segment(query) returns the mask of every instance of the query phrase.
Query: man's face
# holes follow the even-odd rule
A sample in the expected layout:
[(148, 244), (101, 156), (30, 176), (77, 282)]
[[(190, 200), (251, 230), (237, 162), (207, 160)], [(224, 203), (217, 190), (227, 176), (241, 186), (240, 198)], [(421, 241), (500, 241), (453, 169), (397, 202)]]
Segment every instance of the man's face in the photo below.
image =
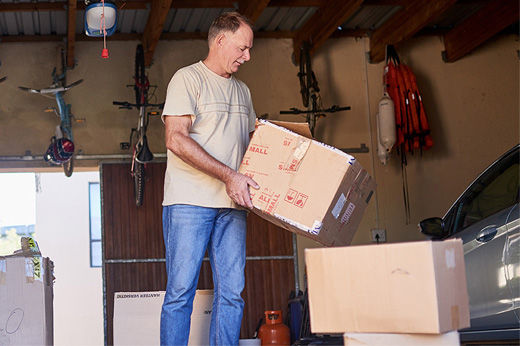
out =
[(253, 44), (253, 33), (250, 27), (246, 24), (242, 24), (235, 33), (225, 32), (224, 37), (221, 41), (222, 46), (221, 49), (221, 65), (226, 77), (228, 77), (239, 70), (237, 69), (245, 62), (250, 60), (250, 50)]

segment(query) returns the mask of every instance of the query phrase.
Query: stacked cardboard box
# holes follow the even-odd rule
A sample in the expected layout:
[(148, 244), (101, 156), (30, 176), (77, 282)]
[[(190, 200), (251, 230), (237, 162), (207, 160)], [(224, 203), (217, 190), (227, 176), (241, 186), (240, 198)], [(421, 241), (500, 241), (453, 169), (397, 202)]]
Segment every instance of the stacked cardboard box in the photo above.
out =
[[(162, 304), (164, 299), (165, 291), (156, 291), (154, 292), (116, 292), (114, 303), (113, 331), (114, 345), (160, 345), (160, 321)], [(211, 317), (213, 298), (213, 290), (197, 290), (193, 303), (193, 311), (191, 317), (190, 331), (188, 345), (209, 345), (209, 329)]]
[(37, 245), (33, 239), (23, 237), (22, 242), (22, 249), (9, 256), (0, 257), (0, 345), (53, 345), (53, 262), (48, 258), (42, 257)]
[(370, 200), (375, 188), (375, 182), (355, 158), (331, 146), (312, 140), (308, 125), (304, 123), (277, 122), (259, 121), (239, 170), (240, 172), (253, 178), (260, 186), (259, 190), (250, 189), (255, 214), (285, 229), (310, 238), (327, 246), (349, 245), (358, 227), (365, 209)]
[(439, 242), (431, 241), (314, 249), (305, 249), (305, 258), (307, 267), (311, 329), (313, 333), (345, 333), (345, 342), (362, 338), (371, 339), (375, 346), (377, 337), (351, 333), (368, 333), (411, 334), (397, 343), (405, 342), (407, 337), (411, 344), (416, 343), (421, 334), (430, 334), (433, 343), (454, 339), (443, 334), (451, 331), (455, 331), (469, 326), (469, 310), (462, 243), (460, 239)]

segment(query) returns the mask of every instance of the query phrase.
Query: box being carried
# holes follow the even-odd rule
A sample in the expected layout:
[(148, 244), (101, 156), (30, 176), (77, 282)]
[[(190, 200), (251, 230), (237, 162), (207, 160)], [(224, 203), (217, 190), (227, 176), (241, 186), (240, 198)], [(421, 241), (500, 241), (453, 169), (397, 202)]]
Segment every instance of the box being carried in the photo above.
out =
[(311, 249), (305, 249), (305, 257), (308, 279), (308, 291), (311, 329), (313, 333), (341, 333), (348, 332), (371, 333), (415, 333), (438, 334), (460, 329), (470, 326), (468, 297), (462, 241), (457, 239), (442, 241), (427, 241), (374, 245)]
[(253, 178), (260, 186), (260, 190), (250, 189), (252, 201), (254, 206), (253, 211), (261, 217), (285, 229), (313, 239), (327, 246), (349, 245), (360, 223), (364, 211), (375, 189), (375, 183), (355, 158), (331, 146), (312, 140), (307, 123), (271, 122), (259, 120), (255, 131), (238, 172)]

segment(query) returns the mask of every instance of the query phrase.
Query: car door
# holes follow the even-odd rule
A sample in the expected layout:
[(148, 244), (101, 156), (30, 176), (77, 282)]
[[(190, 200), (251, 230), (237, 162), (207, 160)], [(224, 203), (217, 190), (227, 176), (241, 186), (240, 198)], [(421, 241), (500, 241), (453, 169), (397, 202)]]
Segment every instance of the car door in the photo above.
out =
[(451, 229), (450, 236), (463, 239), (467, 281), (470, 304), (471, 325), (470, 330), (498, 329), (518, 327), (518, 283), (520, 279), (519, 266), (519, 242), (518, 207), (519, 181), (518, 146), (515, 151), (508, 153), (484, 172), (463, 194), (445, 217), (445, 222)]

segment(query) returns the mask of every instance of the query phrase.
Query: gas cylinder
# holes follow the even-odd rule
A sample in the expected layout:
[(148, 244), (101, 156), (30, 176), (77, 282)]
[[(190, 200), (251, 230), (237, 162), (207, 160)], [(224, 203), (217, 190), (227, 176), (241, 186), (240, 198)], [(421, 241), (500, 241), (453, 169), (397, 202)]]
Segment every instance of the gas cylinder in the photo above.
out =
[(282, 310), (275, 310), (273, 311), (265, 311), (265, 319), (266, 323), (261, 326), (259, 330), (258, 336), (261, 340), (261, 345), (290, 345), (290, 332), (289, 327), (283, 324), (282, 317)]

